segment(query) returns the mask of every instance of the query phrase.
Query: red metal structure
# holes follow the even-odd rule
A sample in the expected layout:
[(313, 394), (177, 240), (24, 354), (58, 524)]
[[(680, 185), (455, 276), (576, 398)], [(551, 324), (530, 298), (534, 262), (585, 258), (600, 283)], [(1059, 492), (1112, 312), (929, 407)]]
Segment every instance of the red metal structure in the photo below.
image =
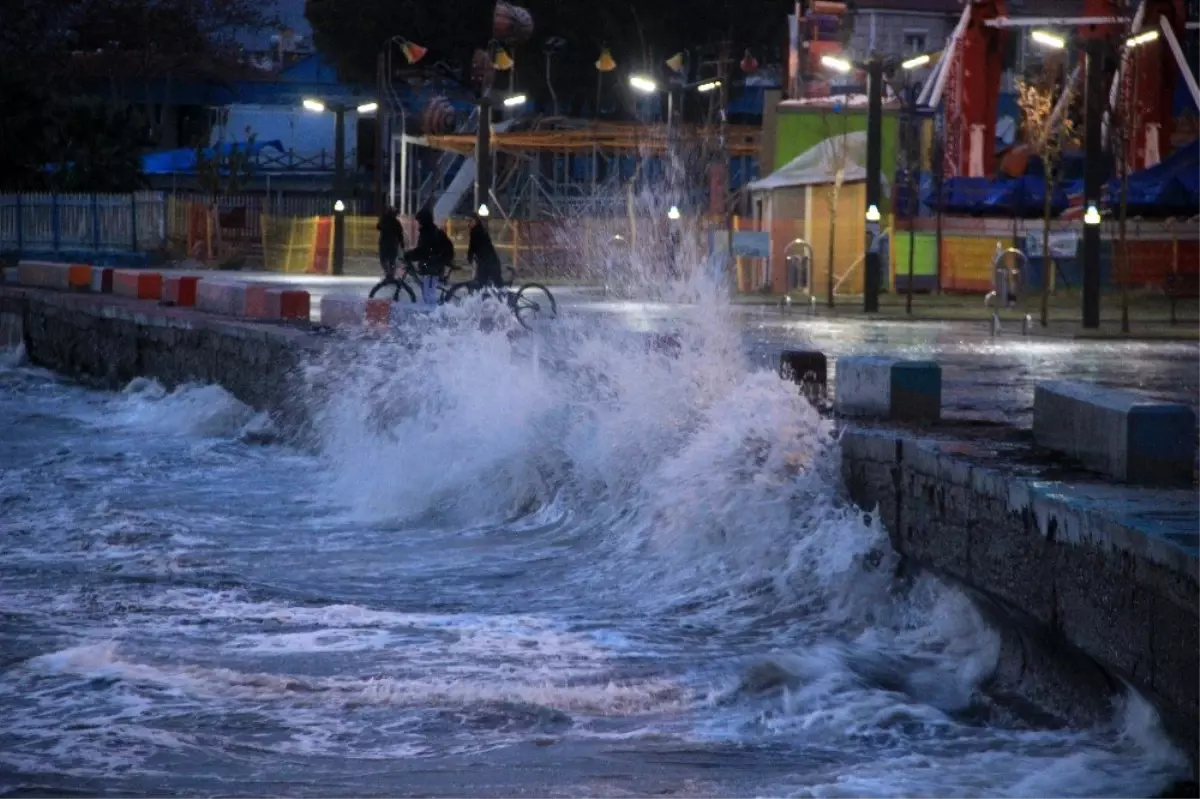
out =
[[(933, 93), (928, 100), (932, 107), (943, 101), (944, 137), (944, 174), (948, 177), (961, 176), (984, 177), (995, 173), (995, 130), (1005, 48), (1013, 29), (1037, 26), (1072, 28), (1078, 39), (1113, 38), (1119, 41), (1132, 34), (1123, 22), (1130, 12), (1122, 0), (1082, 0), (1078, 17), (1040, 18), (1008, 18), (1005, 0), (967, 0), (961, 22), (946, 47)], [(1131, 169), (1149, 167), (1168, 154), (1174, 125), (1172, 103), (1180, 68), (1165, 41), (1157, 40), (1128, 50), (1128, 59), (1122, 72), (1120, 88), (1133, 102), (1135, 122), (1128, 153)], [(1143, 0), (1137, 32), (1158, 30), (1163, 19), (1181, 36), (1187, 20), (1183, 0)]]
[[(1173, 96), (1180, 77), (1178, 67), (1168, 46), (1161, 39), (1132, 49), (1122, 75), (1121, 86), (1126, 95), (1123, 107), (1132, 110), (1133, 124), (1126, 157), (1130, 170), (1138, 170), (1156, 164), (1169, 153), (1171, 139), (1174, 132)], [(1141, 31), (1158, 31), (1163, 17), (1181, 36), (1187, 21), (1183, 0), (1146, 0)]]

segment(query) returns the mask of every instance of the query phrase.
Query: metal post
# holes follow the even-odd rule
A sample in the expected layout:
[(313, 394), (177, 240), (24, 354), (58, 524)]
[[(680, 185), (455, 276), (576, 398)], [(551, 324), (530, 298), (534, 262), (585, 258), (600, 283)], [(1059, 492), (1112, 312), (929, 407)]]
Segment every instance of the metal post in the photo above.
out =
[(337, 104), (335, 108), (335, 166), (334, 189), (335, 201), (340, 199), (344, 201), (345, 185), (345, 129), (344, 125), (346, 108), (344, 104)]
[[(883, 61), (877, 54), (870, 61), (868, 67), (868, 90), (866, 203), (868, 209), (873, 207), (878, 211), (881, 205), (882, 135), (882, 103)], [(878, 245), (881, 232), (879, 222), (869, 220), (866, 227), (864, 265), (864, 312), (878, 312), (881, 277), (881, 261)]]
[(136, 193), (132, 191), (130, 195), (131, 203), (131, 228), (132, 250), (134, 253), (138, 252), (137, 210)]
[[(377, 55), (377, 72), (378, 108), (375, 115), (376, 122), (374, 180), (372, 205), (380, 204), (383, 196), (382, 183), (384, 127), (385, 115), (383, 110), (385, 105), (385, 57), (382, 51)], [(372, 211), (378, 215), (383, 209), (373, 206)]]
[(674, 123), (674, 88), (668, 85), (667, 94), (667, 130), (668, 142), (672, 139)]
[(344, 255), (345, 219), (344, 202), (339, 200), (335, 204), (333, 223), (334, 224), (333, 233), (332, 274), (336, 276), (344, 275)]
[(394, 134), (389, 130), (389, 205), (393, 207), (397, 207), (396, 192), (396, 172), (395, 168), (396, 162), (396, 143)]
[[(1086, 45), (1085, 140), (1085, 153), (1084, 200), (1085, 207), (1093, 205), (1099, 208), (1101, 202), (1103, 154), (1101, 144), (1101, 123), (1106, 104), (1103, 69), (1103, 38), (1091, 38)], [(1083, 265), (1082, 316), (1083, 328), (1098, 328), (1100, 324), (1100, 226), (1085, 224), (1082, 243)]]
[(732, 210), (729, 203), (729, 196), (732, 186), (732, 171), (727, 142), (727, 111), (729, 103), (730, 61), (730, 43), (725, 41), (721, 44), (719, 65), (720, 95), (720, 132), (719, 137), (724, 178), (723, 186), (725, 195), (722, 200), (727, 241), (727, 277), (733, 278), (736, 272), (730, 268), (735, 262), (733, 251), (733, 231)]
[(479, 102), (479, 110), (475, 153), (476, 169), (476, 174), (474, 204), (475, 209), (487, 202), (491, 190), (490, 181), (492, 173), (491, 158), (491, 101), (486, 92)]
[(19, 191), (16, 195), (16, 230), (17, 250), (18, 254), (23, 254), (23, 210), (22, 195)]

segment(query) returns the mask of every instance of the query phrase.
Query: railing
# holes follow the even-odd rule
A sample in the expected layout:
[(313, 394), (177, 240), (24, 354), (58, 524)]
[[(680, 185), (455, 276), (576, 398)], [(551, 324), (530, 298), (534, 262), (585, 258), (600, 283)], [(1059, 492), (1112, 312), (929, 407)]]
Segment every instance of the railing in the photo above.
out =
[[(332, 171), (336, 169), (335, 153), (325, 150), (299, 152), (293, 149), (285, 152), (271, 151), (263, 149), (253, 155), (251, 160), (254, 168), (272, 171), (280, 170), (303, 171)], [(352, 169), (357, 160), (356, 149), (348, 148), (345, 155), (345, 169)]]
[(128, 194), (68, 194), (44, 193), (0, 194), (0, 251), (27, 252), (142, 252), (159, 249), (166, 239), (166, 203), (161, 192), (136, 192)]

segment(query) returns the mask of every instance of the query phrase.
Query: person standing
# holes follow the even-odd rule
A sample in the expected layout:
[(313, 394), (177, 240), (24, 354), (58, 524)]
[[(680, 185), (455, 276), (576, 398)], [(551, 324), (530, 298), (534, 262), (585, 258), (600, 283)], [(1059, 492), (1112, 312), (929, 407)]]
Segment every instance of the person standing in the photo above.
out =
[(503, 282), (501, 262), (482, 218), (476, 214), (471, 216), (467, 261), (474, 264), (476, 268), (474, 280), (477, 288), (491, 287), (502, 288)]
[(438, 297), (438, 284), (443, 280), (446, 269), (452, 264), (454, 256), (453, 244), (446, 233), (435, 225), (432, 210), (423, 207), (416, 215), (418, 226), (418, 239), (416, 247), (405, 252), (405, 259), (410, 263), (416, 262), (416, 270), (421, 279), (422, 298), (425, 305), (436, 305)]
[(398, 217), (397, 209), (389, 206), (385, 209), (376, 226), (379, 233), (379, 255), (381, 268), (387, 280), (394, 280), (394, 272), (397, 260), (405, 245), (403, 229)]

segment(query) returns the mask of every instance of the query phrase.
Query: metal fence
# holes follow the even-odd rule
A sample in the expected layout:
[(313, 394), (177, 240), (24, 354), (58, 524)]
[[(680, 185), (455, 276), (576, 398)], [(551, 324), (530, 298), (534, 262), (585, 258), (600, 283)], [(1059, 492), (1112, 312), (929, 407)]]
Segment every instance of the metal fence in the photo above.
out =
[(0, 194), (0, 251), (31, 252), (143, 252), (161, 248), (166, 238), (165, 202), (163, 193), (145, 191), (128, 194), (62, 194), (44, 193)]

